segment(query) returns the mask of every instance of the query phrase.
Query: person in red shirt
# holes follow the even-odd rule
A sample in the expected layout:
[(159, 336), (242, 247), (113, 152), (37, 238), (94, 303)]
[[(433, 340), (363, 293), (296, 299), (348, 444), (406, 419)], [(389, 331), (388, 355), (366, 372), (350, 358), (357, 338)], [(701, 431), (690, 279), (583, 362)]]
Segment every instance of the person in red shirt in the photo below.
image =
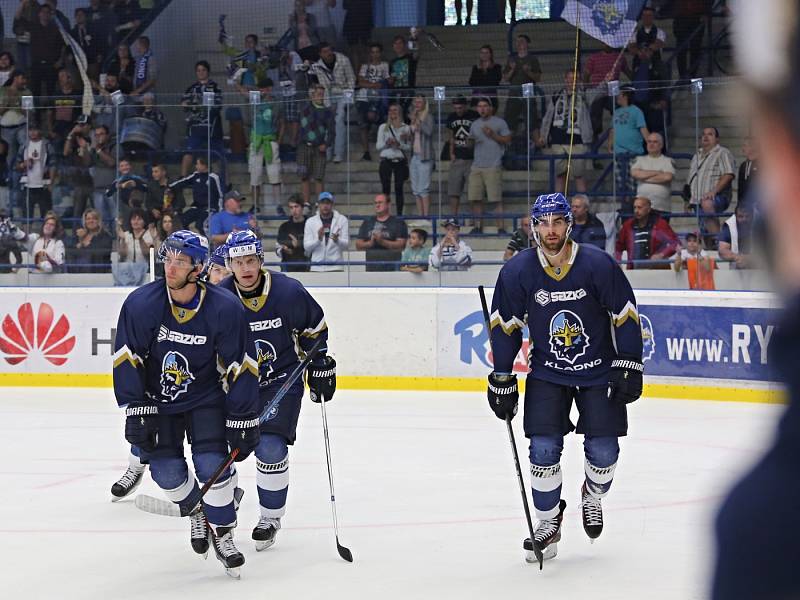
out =
[[(667, 259), (672, 256), (680, 246), (677, 236), (668, 223), (657, 214), (652, 212), (650, 200), (644, 197), (635, 197), (633, 205), (634, 216), (624, 223), (618, 235), (615, 250), (615, 257), (617, 261), (621, 260), (623, 251), (627, 251), (628, 269), (635, 269), (635, 261)], [(666, 263), (657, 265), (647, 266), (640, 263), (636, 267), (641, 268), (670, 268)]]
[(613, 111), (612, 100), (607, 91), (607, 82), (619, 79), (621, 73), (625, 73), (630, 79), (631, 73), (624, 55), (618, 50), (604, 44), (601, 50), (591, 55), (586, 62), (583, 71), (583, 80), (588, 85), (587, 96), (590, 104), (590, 113), (594, 136), (597, 140), (602, 132), (604, 110)]

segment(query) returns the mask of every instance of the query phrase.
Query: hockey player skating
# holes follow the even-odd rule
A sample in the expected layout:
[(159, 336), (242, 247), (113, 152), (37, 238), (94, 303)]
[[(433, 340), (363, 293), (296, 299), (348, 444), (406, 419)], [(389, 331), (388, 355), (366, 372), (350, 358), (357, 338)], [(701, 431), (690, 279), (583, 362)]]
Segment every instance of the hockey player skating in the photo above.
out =
[[(140, 485), (147, 467), (147, 463), (142, 461), (141, 452), (137, 447), (131, 446), (128, 458), (128, 466), (124, 474), (111, 487), (112, 502), (116, 502), (131, 495)], [(214, 250), (210, 257), (205, 274), (205, 281), (215, 285), (229, 274), (225, 265), (224, 246), (220, 246)], [(237, 489), (237, 505), (239, 495), (242, 491)]]
[(336, 387), (336, 362), (327, 355), (327, 328), (321, 307), (297, 280), (263, 268), (263, 251), (260, 239), (251, 230), (231, 233), (225, 244), (228, 268), (233, 276), (221, 281), (220, 286), (230, 290), (240, 298), (249, 324), (248, 354), (258, 358), (260, 401), (258, 413), (268, 410), (266, 420), (259, 426), (257, 421), (251, 424), (247, 439), (255, 439), (256, 478), (260, 509), (260, 518), (251, 535), (259, 552), (273, 545), (285, 513), (289, 481), (289, 465), (288, 446), (294, 443), (304, 387), (301, 378), (277, 404), (271, 406), (272, 399), (286, 377), (299, 363), (298, 350), (307, 353), (318, 339), (322, 337), (322, 343), (306, 372), (311, 401), (331, 401)]
[(191, 511), (200, 503), (200, 485), (184, 459), (184, 437), (190, 440), (194, 468), (201, 483), (206, 481), (227, 456), (229, 439), (239, 439), (247, 430), (247, 423), (258, 411), (258, 383), (256, 362), (246, 355), (247, 325), (242, 305), (227, 291), (198, 281), (208, 259), (208, 242), (204, 237), (189, 231), (179, 231), (170, 235), (159, 248), (159, 258), (164, 264), (165, 280), (147, 284), (133, 291), (124, 301), (119, 317), (115, 342), (113, 378), (116, 400), (126, 413), (125, 437), (149, 461), (152, 478), (170, 500), (190, 513), (190, 541), (195, 552), (206, 555), (210, 544), (230, 575), (237, 577), (244, 558), (234, 545), (233, 532), (236, 522), (234, 503), (235, 482), (231, 470), (224, 472), (204, 496), (199, 510)]
[(561, 193), (539, 196), (530, 211), (537, 248), (527, 249), (510, 259), (500, 272), (493, 295), (490, 323), (495, 370), (489, 375), (488, 398), (491, 408), (500, 419), (513, 418), (517, 411), (518, 395), (516, 376), (511, 369), (521, 346), (526, 314), (531, 346), (524, 404), (524, 432), (530, 440), (531, 485), (534, 506), (539, 522), (534, 533), (533, 546), (547, 557), (554, 557), (566, 503), (561, 499), (562, 475), (560, 464), (564, 435), (575, 429), (568, 416), (574, 400), (580, 414), (576, 430), (584, 436), (585, 478), (581, 488), (581, 511), (585, 533), (593, 540), (603, 532), (602, 499), (610, 489), (619, 453), (618, 437), (627, 435), (627, 404), (638, 399), (642, 391), (642, 339), (636, 302), (630, 284), (613, 258), (598, 249), (569, 240), (572, 220), (570, 205)]

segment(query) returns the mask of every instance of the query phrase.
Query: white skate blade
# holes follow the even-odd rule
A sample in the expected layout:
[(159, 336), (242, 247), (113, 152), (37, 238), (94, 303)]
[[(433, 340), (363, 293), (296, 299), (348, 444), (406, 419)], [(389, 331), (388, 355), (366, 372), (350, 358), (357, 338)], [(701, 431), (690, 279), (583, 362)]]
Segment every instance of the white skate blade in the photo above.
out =
[(226, 575), (227, 575), (232, 578), (238, 580), (241, 578), (240, 571), (241, 567), (226, 567), (225, 570)]
[[(556, 557), (558, 552), (557, 547), (558, 545), (556, 541), (545, 548), (543, 552), (543, 560), (546, 561), (552, 559)], [(525, 559), (527, 563), (532, 564), (538, 564), (538, 560), (535, 555), (533, 551), (525, 551)]]
[(271, 539), (273, 540), (261, 541), (255, 540), (255, 546), (257, 553), (267, 549), (271, 547), (275, 544), (275, 538)]

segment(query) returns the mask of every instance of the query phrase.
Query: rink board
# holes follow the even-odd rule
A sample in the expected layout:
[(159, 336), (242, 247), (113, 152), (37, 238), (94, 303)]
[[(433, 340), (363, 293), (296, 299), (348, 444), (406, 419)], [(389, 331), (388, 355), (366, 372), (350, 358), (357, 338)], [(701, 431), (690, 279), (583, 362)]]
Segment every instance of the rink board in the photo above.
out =
[[(485, 378), (491, 367), (491, 356), (477, 292), (473, 289), (315, 288), (311, 292), (324, 308), (330, 331), (330, 346), (339, 366), (339, 384), (342, 388), (367, 389), (477, 391), (485, 388)], [(636, 292), (645, 342), (646, 395), (653, 397), (761, 402), (781, 402), (779, 386), (772, 384), (767, 351), (779, 314), (778, 300), (773, 294), (754, 292), (699, 292), (643, 290)], [(0, 386), (40, 386), (103, 387), (111, 385), (111, 359), (118, 311), (130, 289), (120, 288), (0, 288)], [(526, 340), (514, 366), (518, 373), (525, 374)]]

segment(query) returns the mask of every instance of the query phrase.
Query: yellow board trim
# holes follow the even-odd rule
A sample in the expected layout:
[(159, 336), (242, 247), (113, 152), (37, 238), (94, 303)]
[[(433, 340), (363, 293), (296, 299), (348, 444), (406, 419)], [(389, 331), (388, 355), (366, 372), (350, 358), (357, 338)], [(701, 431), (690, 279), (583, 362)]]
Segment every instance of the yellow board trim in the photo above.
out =
[[(427, 391), (468, 391), (481, 392), (486, 390), (486, 379), (480, 378), (430, 377), (382, 376), (338, 376), (337, 387), (341, 389), (370, 390)], [(723, 401), (774, 404), (783, 404), (787, 401), (784, 392), (778, 389), (759, 389), (730, 387), (670, 384), (645, 384), (644, 389), (644, 397), (692, 400)], [(0, 373), (0, 387), (77, 387), (108, 388), (112, 387), (112, 374), (38, 373)], [(520, 387), (524, 390), (524, 378), (520, 382)]]

